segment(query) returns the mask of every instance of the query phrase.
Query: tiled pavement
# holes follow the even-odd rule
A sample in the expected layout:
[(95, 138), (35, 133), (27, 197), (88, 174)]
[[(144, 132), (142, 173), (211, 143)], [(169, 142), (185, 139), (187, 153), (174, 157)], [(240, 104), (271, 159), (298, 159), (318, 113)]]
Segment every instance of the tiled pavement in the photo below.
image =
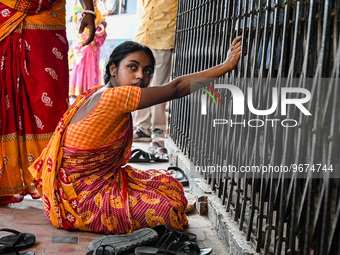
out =
[[(22, 232), (33, 233), (36, 237), (36, 244), (31, 248), (26, 251), (33, 251), (37, 255), (60, 255), (64, 254), (85, 255), (88, 251), (88, 244), (93, 240), (103, 235), (99, 234), (79, 231), (69, 231), (62, 229), (58, 229), (52, 226), (48, 220), (44, 217), (42, 204), (41, 200), (33, 200), (28, 198), (18, 204), (0, 205), (0, 228), (11, 228)], [(184, 231), (197, 234), (197, 242), (200, 247), (212, 247), (214, 250), (212, 254), (219, 255), (227, 255), (228, 253), (220, 241), (217, 237), (216, 233), (212, 227), (209, 219), (194, 212), (188, 215), (189, 221), (189, 225)], [(149, 164), (134, 164), (133, 166), (142, 169), (165, 169), (170, 165), (167, 163), (151, 163)], [(135, 148), (147, 149), (147, 143), (134, 143)], [(187, 195), (189, 202), (195, 201), (194, 196), (188, 192)]]

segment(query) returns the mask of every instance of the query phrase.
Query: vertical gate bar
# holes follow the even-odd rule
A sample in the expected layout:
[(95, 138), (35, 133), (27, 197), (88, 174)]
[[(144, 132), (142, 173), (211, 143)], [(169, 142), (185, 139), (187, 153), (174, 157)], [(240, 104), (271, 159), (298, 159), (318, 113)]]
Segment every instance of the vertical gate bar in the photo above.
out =
[[(199, 63), (201, 63), (201, 59), (200, 54), (201, 56), (201, 50), (203, 43), (203, 24), (202, 6), (201, 3), (203, 1), (197, 0), (196, 3), (197, 19), (196, 30), (197, 28), (196, 33), (198, 34), (197, 43), (197, 51), (196, 62), (194, 67), (195, 71), (199, 71), (200, 70)], [(195, 116), (197, 116), (196, 122), (195, 126), (196, 124), (197, 135), (191, 137), (195, 140), (193, 145), (196, 150), (195, 156), (195, 160), (196, 164), (200, 165), (202, 164), (198, 161), (200, 160), (201, 152), (200, 142), (202, 138), (203, 133), (200, 127), (201, 117), (199, 113), (198, 109), (196, 113), (195, 111)]]
[[(325, 198), (323, 214), (322, 231), (320, 249), (320, 254), (329, 254), (334, 233), (336, 227), (330, 227), (333, 226), (330, 216), (332, 204), (331, 193), (335, 183), (333, 179), (332, 180), (330, 176), (331, 174), (328, 170), (324, 176), (326, 184)], [(329, 85), (330, 90), (334, 88), (333, 94), (332, 111), (331, 116), (329, 120), (330, 124), (330, 130), (328, 138), (328, 153), (326, 161), (329, 167), (332, 163), (333, 151), (335, 131), (335, 122), (339, 121), (339, 117), (336, 113), (336, 109), (340, 108), (337, 106), (338, 90), (339, 70), (340, 62), (340, 58), (339, 53), (340, 45), (338, 45), (334, 39), (334, 54), (336, 51), (334, 58), (337, 56), (335, 60), (334, 70), (332, 72), (332, 77), (334, 77)], [(337, 25), (336, 21), (334, 20), (334, 36), (338, 34), (336, 29)], [(336, 220), (337, 222), (336, 216), (334, 220), (335, 226), (337, 225)], [(322, 126), (325, 125), (325, 121), (322, 121)], [(336, 200), (338, 198), (335, 196), (332, 197)], [(338, 46), (335, 52), (335, 46)], [(329, 25), (326, 26), (329, 27)], [(328, 100), (328, 94), (327, 97)]]
[[(255, 173), (252, 174), (251, 185), (251, 193), (252, 195), (250, 199), (250, 213), (248, 229), (246, 236), (246, 238), (249, 242), (251, 235), (253, 231), (253, 223), (255, 216), (255, 211), (258, 209), (256, 205), (256, 193), (258, 181), (256, 175), (255, 177)], [(253, 49), (254, 53), (254, 56), (256, 56), (258, 52), (259, 46), (259, 36), (261, 29), (260, 23), (260, 19), (262, 15), (262, 11), (261, 9), (262, 5), (261, 0), (258, 0), (256, 5), (255, 0), (254, 0), (253, 11), (257, 10), (256, 11), (257, 15), (257, 19), (255, 33), (255, 41)], [(248, 145), (252, 144), (255, 145), (256, 138), (256, 134), (254, 130), (252, 129), (248, 129), (248, 137), (251, 137), (252, 140)], [(253, 155), (254, 147), (250, 146), (249, 146), (249, 165), (256, 165), (254, 164), (253, 163)], [(250, 75), (251, 78), (255, 78), (256, 61), (253, 61), (253, 64), (251, 68)], [(254, 238), (258, 238), (257, 234)], [(248, 52), (249, 55), (252, 52)], [(256, 7), (257, 5), (257, 9), (255, 9)], [(256, 234), (256, 229), (255, 232)]]
[[(273, 175), (266, 175), (261, 182), (261, 191), (264, 195), (260, 195), (259, 210), (259, 220), (258, 235), (263, 234), (264, 240), (260, 242), (263, 243), (263, 247), (266, 255), (269, 251), (269, 247), (271, 239), (272, 225), (272, 200), (271, 202), (272, 195)], [(267, 91), (267, 98), (266, 109), (270, 108), (271, 99), (270, 101), (271, 96), (270, 89), (272, 85), (273, 67), (275, 52), (274, 52), (276, 43), (271, 43), (271, 55), (269, 67), (268, 76), (266, 82), (265, 91)], [(265, 125), (263, 135), (263, 143), (261, 165), (268, 165), (268, 159), (265, 155), (269, 155), (269, 151), (271, 151), (269, 147), (272, 133), (271, 134), (270, 130), (267, 125)], [(274, 4), (272, 0), (273, 7), (269, 6), (267, 7), (272, 10), (274, 9), (273, 28), (271, 32), (271, 38), (272, 42), (276, 42), (278, 35), (278, 27), (277, 20), (278, 22), (279, 4), (279, 0), (276, 0)], [(262, 230), (263, 226), (263, 220), (267, 221), (264, 230)], [(261, 215), (265, 215), (264, 219), (261, 219)], [(265, 194), (269, 193), (268, 198)], [(265, 206), (264, 202), (267, 202), (266, 206)], [(266, 119), (268, 118), (266, 115)]]
[[(273, 183), (274, 185), (273, 175), (267, 175), (265, 180), (264, 189), (264, 194), (269, 193), (268, 198), (261, 200), (260, 207), (259, 211), (260, 215), (265, 214), (266, 216), (266, 223), (264, 237), (264, 248), (265, 254), (269, 253), (269, 249), (271, 242), (271, 238), (273, 227)], [(268, 76), (266, 84), (267, 84), (266, 90), (268, 91), (267, 98), (267, 105), (266, 109), (270, 108), (271, 99), (270, 89), (273, 83), (272, 78), (275, 74), (274, 75), (275, 67), (274, 69), (276, 58), (276, 46), (278, 41), (280, 26), (279, 21), (279, 17), (281, 10), (280, 0), (275, 0), (275, 4), (272, 0), (273, 6), (267, 7), (273, 10), (274, 8), (274, 14), (271, 35), (271, 54), (270, 56)], [(272, 148), (268, 148), (271, 143), (272, 145), (272, 137), (273, 133), (271, 129), (268, 128), (268, 125), (265, 125), (264, 130), (263, 139), (262, 161), (261, 165), (268, 165), (268, 159), (265, 155), (270, 155), (272, 152)], [(264, 206), (263, 202), (267, 200), (266, 214), (262, 208)]]
[[(231, 1), (226, 1), (225, 12), (225, 30), (224, 28), (225, 33), (225, 37), (223, 41), (222, 48), (223, 48), (222, 52), (223, 56), (227, 56), (227, 47), (229, 46), (231, 25), (232, 23), (232, 18), (233, 2)], [(228, 183), (229, 178), (229, 174), (227, 172), (224, 177), (223, 182), (222, 203), (222, 205), (225, 205), (226, 198), (228, 195), (229, 186)], [(229, 138), (230, 126), (228, 125), (227, 131), (226, 140), (223, 147), (226, 149), (223, 152), (225, 151), (226, 155), (225, 162), (227, 164), (229, 164), (228, 158), (229, 144)], [(224, 101), (227, 102), (229, 101), (228, 105), (228, 110), (230, 109), (231, 101), (228, 100), (227, 95), (227, 94), (224, 90)], [(227, 75), (225, 75), (225, 80), (227, 77)]]
[[(248, 5), (243, 1), (239, 1), (239, 5), (238, 26), (239, 24), (237, 35), (246, 33), (247, 17), (247, 9)], [(242, 183), (242, 178), (241, 173), (238, 173), (237, 178), (237, 187), (235, 203), (235, 210), (234, 219), (236, 222), (239, 218), (241, 213), (241, 204), (240, 199), (241, 201)], [(236, 153), (236, 166), (238, 170), (242, 164), (241, 157), (242, 159), (242, 152), (243, 146), (242, 146), (244, 139), (244, 135), (246, 128), (241, 126), (238, 132), (238, 141)], [(241, 79), (241, 76), (244, 64), (242, 56), (238, 65), (240, 68), (237, 75), (239, 83), (239, 87), (242, 89), (242, 85), (244, 84), (243, 79)], [(241, 55), (244, 50), (244, 46), (245, 38), (242, 38), (242, 42)], [(244, 86), (243, 90), (244, 90), (246, 86)]]
[[(321, 45), (318, 61), (318, 72), (315, 74), (318, 79), (318, 85), (316, 89), (316, 94), (315, 105), (316, 105), (314, 117), (313, 130), (312, 144), (311, 153), (311, 164), (315, 163), (315, 159), (317, 158), (316, 151), (316, 144), (319, 139), (320, 133), (318, 126), (320, 111), (319, 107), (320, 103), (321, 91), (321, 79), (323, 70), (322, 66), (324, 62), (325, 44), (327, 33), (327, 27), (329, 4), (329, 0), (324, 0), (324, 6), (323, 12), (324, 12), (322, 28)], [(310, 241), (310, 237), (307, 230), (306, 233), (305, 238), (304, 253), (306, 254), (310, 251), (311, 247)]]
[[(256, 0), (251, 1), (251, 7), (249, 28), (248, 43), (248, 47), (247, 51), (248, 61), (246, 61), (245, 73), (245, 77), (248, 77), (248, 74), (252, 79), (254, 74), (250, 71), (251, 69), (251, 62), (250, 62), (252, 54), (252, 49), (254, 52), (254, 57), (257, 53), (257, 44), (255, 41), (255, 46), (253, 46), (253, 40), (258, 33), (259, 29), (259, 22), (258, 22), (260, 15), (259, 9), (255, 8), (256, 4)], [(249, 176), (249, 181), (251, 181), (251, 196), (246, 198), (250, 201), (249, 209), (250, 211), (250, 215), (249, 220), (247, 225), (247, 229), (246, 237), (249, 242), (253, 228), (253, 223), (256, 207), (255, 203), (256, 195), (256, 178), (254, 174), (251, 175), (253, 176)], [(255, 137), (250, 134), (254, 133), (252, 129), (248, 128), (246, 136), (246, 144), (245, 161), (244, 165), (251, 165), (252, 157), (252, 149), (251, 144), (253, 144), (253, 137)], [(246, 175), (245, 183), (246, 187), (248, 187), (248, 178)], [(254, 20), (257, 16), (257, 23), (253, 25)], [(246, 205), (243, 209), (246, 210)], [(255, 33), (255, 37), (253, 36), (254, 32)], [(260, 3), (258, 0), (258, 6)], [(248, 188), (244, 189), (248, 191)], [(253, 79), (250, 80), (253, 81)], [(247, 194), (247, 192), (244, 193)]]
[[(189, 139), (189, 128), (190, 122), (188, 110), (188, 106), (189, 96), (182, 98), (182, 109), (183, 113), (182, 124), (182, 137), (181, 141), (183, 154), (186, 155), (189, 153), (188, 145)], [(192, 41), (191, 24), (192, 16), (190, 15), (186, 15), (187, 17), (186, 23), (187, 45), (192, 45)], [(188, 63), (186, 73), (190, 73), (193, 65), (193, 62), (191, 56), (193, 54), (190, 54), (191, 50), (187, 48), (186, 52), (187, 52), (188, 56), (187, 54)], [(192, 11), (191, 6), (189, 1), (188, 10), (190, 14)]]
[(254, 37), (253, 34), (253, 30), (255, 14), (255, 1), (257, 0), (250, 0), (252, 1), (248, 1), (248, 7), (250, 7), (248, 10), (247, 16), (249, 21), (249, 23), (247, 23), (247, 29), (246, 33), (245, 31), (242, 33), (248, 35), (244, 37), (243, 42), (247, 43), (244, 46), (247, 53), (245, 57), (244, 64), (244, 69), (243, 76), (244, 78), (248, 78), (250, 77), (250, 73), (251, 61), (252, 61), (251, 56), (252, 51), (251, 53), (252, 42)]
[[(188, 144), (190, 138), (189, 137), (189, 128), (190, 124), (189, 111), (189, 106), (188, 106), (190, 98), (191, 97), (187, 96), (183, 98), (182, 99), (183, 105), (183, 109), (182, 130), (182, 142), (181, 140), (184, 155), (188, 155), (186, 154), (189, 153)], [(191, 15), (185, 15), (187, 16), (186, 30), (187, 38), (187, 46), (192, 45), (191, 21), (192, 21)], [(190, 54), (191, 50), (187, 48), (186, 52), (187, 52), (188, 56), (187, 57), (189, 65), (186, 71), (186, 73), (188, 73), (192, 72), (193, 63), (192, 58), (192, 54)], [(189, 1), (188, 10), (190, 14), (192, 14), (192, 6)]]
[[(286, 189), (288, 180), (284, 173), (282, 173), (281, 178), (281, 187), (279, 207), (280, 208), (279, 213), (278, 229), (277, 234), (277, 241), (276, 254), (281, 254), (282, 246), (285, 241), (284, 233), (285, 217), (287, 210), (286, 206), (289, 198), (286, 197)], [(291, 58), (288, 75), (288, 82), (289, 86), (293, 86), (293, 73), (295, 65), (296, 52), (298, 31), (299, 30), (300, 10), (300, 1), (295, 2), (295, 21), (294, 26), (293, 41), (291, 47), (292, 49)], [(286, 128), (285, 133), (285, 137), (283, 155), (281, 165), (287, 165), (292, 163), (291, 158), (291, 154), (288, 146), (292, 143), (292, 132), (290, 128)], [(288, 110), (287, 118), (291, 118), (292, 112), (290, 107)], [(285, 249), (287, 249), (287, 245), (285, 245)]]
[[(245, 50), (247, 46), (245, 44), (247, 36), (247, 32), (249, 35), (251, 32), (250, 27), (252, 26), (252, 22), (250, 19), (248, 23), (249, 13), (248, 7), (253, 4), (253, 0), (249, 3), (246, 2), (248, 1), (244, 1), (244, 13), (243, 34), (242, 47), (241, 54), (241, 58), (246, 59), (245, 63), (249, 62), (248, 61), (249, 55), (245, 57), (243, 57), (244, 53), (244, 49)], [(246, 206), (247, 206), (248, 196), (247, 173), (245, 173), (243, 177), (242, 175), (243, 180), (242, 184), (243, 188), (242, 201), (239, 218), (240, 218), (239, 223), (239, 229), (242, 230), (244, 221)], [(242, 142), (240, 141), (239, 145), (240, 153), (239, 162), (240, 160), (239, 165), (246, 165), (245, 158), (245, 154), (244, 147), (241, 145), (246, 142), (247, 136), (246, 138), (247, 131), (246, 129), (242, 129), (242, 137), (245, 137)], [(243, 72), (241, 67), (241, 71), (239, 74), (240, 78), (242, 73), (244, 78), (244, 69)], [(245, 84), (244, 86), (244, 90), (246, 89), (246, 85)], [(242, 65), (246, 65), (243, 62), (242, 60)], [(241, 182), (239, 186), (241, 189)], [(246, 82), (242, 83), (246, 84)]]
[[(262, 96), (265, 90), (264, 79), (263, 79), (266, 75), (265, 67), (266, 59), (266, 54), (268, 45), (269, 37), (269, 21), (271, 9), (271, 1), (267, 0), (266, 5), (264, 9), (265, 13), (265, 20), (263, 33), (262, 40), (262, 52), (260, 69), (259, 74), (258, 83), (255, 89), (255, 94), (257, 97), (257, 104), (260, 108), (262, 101)], [(263, 214), (264, 210), (264, 192), (265, 182), (264, 175), (260, 175), (262, 176), (258, 179), (260, 188), (259, 190), (258, 213), (257, 219), (256, 240), (256, 251), (259, 252), (262, 247), (262, 232), (264, 216)], [(260, 161), (259, 152), (261, 144), (260, 143), (260, 137), (261, 135), (260, 130), (257, 126), (255, 129), (255, 136), (256, 142), (253, 150), (254, 160), (254, 165), (259, 165)], [(258, 21), (260, 23), (260, 17)]]
[[(284, 5), (282, 36), (282, 42), (280, 55), (282, 56), (280, 59), (277, 77), (277, 86), (278, 90), (281, 89), (281, 79), (285, 71), (285, 66), (287, 53), (286, 44), (288, 41), (288, 36), (290, 16), (291, 5), (291, 1), (285, 1), (283, 7)], [(282, 156), (280, 144), (281, 144), (282, 137), (278, 135), (283, 131), (282, 126), (275, 124), (273, 134), (274, 134), (273, 141), (273, 146), (271, 154), (270, 165), (274, 165), (281, 164), (280, 160)], [(280, 192), (280, 186), (281, 182), (280, 179), (270, 181), (276, 183), (272, 190), (270, 202), (270, 209), (275, 210), (277, 202)], [(266, 234), (266, 240), (265, 249), (269, 251), (269, 242), (272, 234), (270, 230)], [(277, 234), (278, 218), (276, 214), (275, 219), (275, 223), (274, 227), (269, 226), (268, 230), (273, 229), (276, 237)], [(275, 237), (273, 243), (274, 249), (274, 254), (277, 246), (277, 241)], [(274, 213), (270, 212), (272, 217), (269, 217), (269, 222), (272, 223), (273, 219)], [(278, 117), (277, 113), (274, 118)], [(271, 178), (277, 178), (272, 176), (271, 176)]]
[[(216, 16), (214, 34), (219, 36), (215, 37), (213, 49), (215, 49), (213, 52), (214, 56), (213, 61), (213, 65), (218, 65), (221, 61), (222, 63), (220, 55), (221, 50), (220, 46), (222, 38), (221, 36), (223, 29), (222, 30), (223, 10), (224, 0), (220, 0), (216, 5)], [(222, 193), (222, 188), (221, 190), (222, 182), (221, 184), (222, 178), (222, 172), (215, 171), (212, 175), (211, 188), (212, 186), (213, 191), (216, 191), (216, 195), (220, 198)], [(219, 166), (223, 167), (223, 164), (220, 163), (220, 161), (222, 154), (219, 148), (222, 143), (222, 139), (215, 139), (212, 148), (212, 152), (214, 152), (214, 157), (213, 162), (216, 162)], [(213, 131), (216, 138), (220, 134), (224, 134), (221, 131), (221, 127), (214, 127)], [(217, 119), (222, 115), (222, 107), (218, 107), (217, 112)], [(217, 83), (221, 83), (221, 79), (219, 77)], [(214, 82), (216, 85), (216, 81)]]
[[(183, 65), (183, 73), (181, 74), (186, 74), (190, 68), (190, 64), (191, 64), (190, 58), (188, 55), (188, 50), (187, 48), (189, 44), (190, 46), (188, 29), (189, 23), (189, 16), (185, 14), (184, 25), (184, 34), (183, 38), (186, 46), (185, 50), (186, 48), (184, 57), (188, 64), (187, 65)], [(181, 100), (180, 98), (180, 106), (179, 119), (181, 120), (179, 123), (180, 131), (179, 136), (180, 136), (179, 140), (181, 147), (183, 153), (185, 149), (183, 141), (184, 141), (185, 137), (185, 130), (184, 132), (185, 126), (184, 127), (185, 123), (183, 120), (185, 119), (185, 102), (186, 98), (182, 98)], [(190, 6), (185, 6), (187, 7), (187, 11), (190, 11)]]
[[(206, 36), (205, 34), (204, 23), (205, 25), (204, 18), (204, 2), (203, 0), (199, 0), (200, 20), (200, 42), (199, 53), (200, 51), (199, 59), (199, 63), (197, 67), (197, 71), (201, 71), (203, 69), (202, 62), (204, 61), (202, 57), (203, 49), (205, 41)], [(200, 125), (199, 130), (200, 130), (198, 139), (197, 140), (197, 148), (198, 152), (197, 159), (198, 165), (204, 166), (203, 165), (203, 161), (202, 160), (203, 154), (202, 147), (202, 143), (204, 132), (205, 131), (201, 128), (203, 124), (202, 121), (202, 116), (199, 116), (199, 120)]]
[(322, 219), (319, 220), (323, 221), (321, 223), (321, 231), (320, 250), (319, 254), (326, 254), (328, 244), (327, 239), (330, 237), (328, 236), (330, 227), (329, 228), (330, 220), (330, 210), (331, 202), (329, 198), (330, 196), (330, 183), (331, 185), (330, 177), (330, 173), (326, 172), (323, 177), (323, 184), (325, 192), (324, 191), (323, 211), (321, 214)]
[[(179, 1), (178, 8), (178, 19), (177, 23), (178, 33), (175, 50), (176, 50), (176, 60), (175, 71), (174, 76), (176, 77), (181, 75), (181, 71), (182, 65), (179, 63), (183, 62), (181, 60), (182, 56), (180, 53), (183, 48), (183, 34), (184, 32), (182, 28), (182, 24), (184, 24), (183, 5), (183, 1)], [(178, 120), (179, 104), (179, 100), (175, 100), (173, 106), (172, 116), (174, 119), (174, 125), (175, 127), (173, 131), (173, 135), (175, 139), (176, 144), (178, 147), (178, 142), (179, 142), (178, 138), (179, 130)]]
[[(332, 107), (332, 112), (330, 120), (330, 129), (329, 142), (328, 153), (327, 164), (328, 166), (332, 164), (332, 158), (337, 156), (333, 154), (333, 150), (337, 147), (335, 147), (335, 141), (339, 141), (336, 136), (335, 129), (336, 131), (336, 123), (339, 123), (339, 117), (337, 113), (337, 109), (339, 109), (338, 100), (339, 90), (339, 86), (335, 85), (334, 88)], [(339, 230), (340, 221), (339, 216), (340, 218), (340, 197), (338, 194), (338, 198), (335, 195), (335, 199), (338, 199), (338, 204), (333, 222), (335, 224), (329, 224), (333, 227), (331, 228), (326, 253), (330, 254), (333, 241), (335, 243), (335, 233), (337, 226)], [(337, 55), (336, 63), (334, 79), (334, 84), (339, 84), (340, 70), (340, 44), (338, 44), (337, 52), (336, 57)], [(331, 188), (336, 185), (330, 185)], [(339, 180), (337, 184), (339, 185)], [(339, 237), (340, 239), (340, 235), (338, 233)], [(340, 40), (340, 37), (337, 38)]]
[[(238, 4), (238, 0), (234, 0), (232, 1), (233, 5), (233, 10), (231, 18), (231, 31), (234, 31), (229, 34), (232, 34), (229, 39), (229, 46), (232, 40), (232, 39), (235, 35), (236, 23), (237, 15), (236, 11)], [(226, 208), (227, 212), (229, 212), (231, 206), (235, 183), (234, 177), (235, 179), (235, 174), (233, 173), (231, 173), (231, 178), (229, 192), (227, 200)], [(234, 151), (235, 145), (235, 130), (233, 130), (231, 135), (232, 139), (230, 146), (231, 149), (232, 147), (231, 154), (231, 165), (234, 166), (234, 160), (235, 149)], [(235, 71), (233, 71), (231, 75), (234, 77)], [(231, 81), (235, 80), (232, 77)]]
[[(208, 39), (206, 48), (207, 48), (206, 52), (208, 60), (208, 67), (211, 67), (212, 59), (212, 38), (214, 37), (213, 32), (213, 21), (215, 16), (214, 9), (214, 4), (215, 3), (210, 0), (207, 3), (208, 14), (207, 17), (207, 27)], [(211, 124), (216, 108), (212, 103), (210, 110), (211, 108), (211, 113), (207, 115), (207, 119), (206, 126), (207, 130), (206, 135), (206, 141), (205, 145), (206, 151), (206, 165), (208, 166), (212, 166), (213, 159), (212, 156), (212, 150), (211, 146), (214, 139), (214, 135)], [(211, 185), (212, 178), (211, 177), (212, 172), (209, 172), (206, 179), (207, 183)]]
[[(259, 75), (259, 78), (262, 78), (259, 94), (258, 104), (260, 109), (264, 106), (268, 109), (271, 105), (271, 88), (273, 83), (271, 79), (273, 74), (275, 54), (274, 53), (276, 43), (278, 35), (277, 28), (278, 24), (279, 2), (271, 0), (271, 1), (267, 3), (267, 12), (265, 22), (264, 37), (262, 49), (262, 64), (263, 68), (260, 70), (268, 69), (266, 80), (262, 79), (263, 75)], [(270, 184), (273, 184), (272, 175), (261, 175), (260, 185), (258, 225), (257, 233), (258, 237), (257, 243), (264, 246), (265, 250), (268, 250), (269, 246), (272, 228), (272, 214), (269, 210), (272, 208), (269, 199), (266, 194), (272, 191)], [(261, 132), (259, 135), (263, 136), (263, 142), (261, 156), (261, 165), (268, 165), (268, 147), (269, 133), (270, 133), (267, 125), (265, 125), (263, 135)], [(264, 58), (265, 51), (266, 53), (270, 52), (270, 56), (269, 59)], [(265, 49), (269, 46), (269, 42), (271, 42), (271, 49)], [(267, 101), (261, 100), (261, 97), (265, 98), (267, 95)], [(266, 225), (263, 231), (263, 228), (264, 220), (266, 221)], [(267, 63), (269, 60), (269, 65), (267, 68)], [(260, 249), (259, 244), (257, 249)], [(268, 196), (271, 197), (272, 193)]]
[[(308, 72), (309, 60), (310, 53), (313, 49), (310, 47), (311, 43), (311, 33), (313, 28), (315, 12), (314, 4), (314, 0), (310, 0), (309, 6), (308, 19), (306, 30), (307, 33), (306, 37), (305, 54), (302, 67), (302, 71), (301, 75), (300, 80), (301, 87), (306, 88), (306, 80)], [(291, 253), (295, 253), (296, 239), (300, 234), (297, 234), (297, 229), (299, 229), (299, 209), (298, 200), (297, 196), (296, 191), (302, 183), (296, 184), (297, 180), (293, 180), (292, 186), (293, 192), (292, 203), (292, 207), (291, 211), (292, 217), (291, 221), (292, 221), (289, 234), (290, 238), (288, 246)], [(306, 127), (302, 125), (299, 125), (297, 133), (297, 148), (307, 148), (303, 145), (307, 142), (305, 138), (303, 142), (304, 137), (301, 135), (308, 132)], [(299, 162), (303, 162), (302, 154), (302, 150), (296, 150), (295, 157), (295, 163), (299, 164)], [(305, 116), (300, 112), (299, 123), (304, 123)], [(303, 204), (299, 206), (303, 207)]]
[(291, 8), (291, 1), (285, 1), (284, 7), (284, 16), (283, 27), (281, 52), (280, 54), (282, 57), (280, 60), (279, 68), (277, 78), (280, 79), (280, 78), (285, 76), (284, 69), (285, 66), (287, 61), (289, 61), (285, 58), (287, 55), (287, 51), (288, 45), (286, 48), (286, 44), (288, 41), (288, 36), (290, 16), (289, 12)]
[[(213, 4), (213, 13), (214, 19), (213, 18), (212, 38), (211, 51), (212, 57), (211, 62), (212, 66), (216, 65), (217, 57), (220, 49), (218, 47), (218, 43), (220, 39), (220, 37), (218, 33), (219, 25), (220, 22), (218, 20), (220, 17), (220, 11), (219, 7), (220, 1), (214, 1)], [(219, 153), (216, 149), (216, 145), (220, 139), (218, 139), (218, 135), (216, 127), (214, 127), (211, 125), (213, 137), (214, 138), (210, 140), (210, 156), (212, 160), (210, 164), (218, 166)], [(216, 181), (218, 177), (219, 179), (220, 173), (217, 172), (219, 171), (215, 171), (210, 177), (212, 178), (210, 182), (211, 182), (211, 186), (214, 191), (216, 191)], [(220, 112), (220, 105), (217, 106), (215, 110), (215, 115), (211, 117), (217, 116)], [(217, 79), (218, 80), (214, 80), (214, 85), (219, 80)]]

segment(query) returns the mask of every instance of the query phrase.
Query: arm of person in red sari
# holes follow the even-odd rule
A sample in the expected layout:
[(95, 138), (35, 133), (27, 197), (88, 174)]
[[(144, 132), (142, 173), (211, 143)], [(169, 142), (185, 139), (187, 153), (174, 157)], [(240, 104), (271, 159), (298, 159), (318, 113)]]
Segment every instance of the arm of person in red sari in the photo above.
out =
[(142, 88), (141, 93), (141, 97), (138, 109), (142, 109), (161, 103), (169, 101), (175, 99), (183, 97), (199, 89), (202, 85), (198, 83), (190, 85), (190, 80), (196, 78), (196, 79), (200, 78), (202, 83), (206, 81), (209, 82), (213, 78), (217, 78), (226, 73), (234, 69), (237, 65), (240, 57), (241, 51), (241, 42), (242, 36), (238, 36), (240, 37), (235, 38), (227, 54), (227, 58), (223, 63), (208, 69), (195, 73), (178, 77), (164, 86), (160, 86), (152, 87)]
[[(89, 28), (88, 29), (89, 34), (88, 38), (84, 41), (82, 45), (85, 46), (89, 44), (93, 41), (95, 34), (96, 30), (95, 25), (95, 16), (91, 14), (87, 13), (84, 13), (80, 26), (79, 31), (80, 34), (84, 32), (85, 27)], [(93, 2), (92, 0), (80, 0), (82, 7), (86, 10), (94, 11), (94, 7)]]

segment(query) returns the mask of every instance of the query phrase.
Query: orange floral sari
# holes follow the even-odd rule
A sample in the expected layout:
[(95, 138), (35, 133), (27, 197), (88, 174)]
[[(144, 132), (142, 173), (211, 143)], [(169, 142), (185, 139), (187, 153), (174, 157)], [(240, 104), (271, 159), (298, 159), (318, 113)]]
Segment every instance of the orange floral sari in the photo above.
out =
[(151, 227), (160, 224), (165, 224), (173, 229), (182, 230), (187, 221), (185, 210), (187, 203), (182, 186), (176, 179), (164, 172), (153, 170), (144, 171), (133, 168), (125, 163), (130, 159), (132, 139), (132, 121), (130, 112), (136, 110), (139, 104), (141, 89), (137, 87), (122, 87), (106, 89), (101, 96), (99, 103), (91, 113), (82, 120), (69, 125), (70, 120), (80, 107), (96, 92), (102, 87), (100, 86), (82, 94), (63, 116), (50, 142), (41, 155), (29, 169), (34, 177), (37, 189), (43, 198), (44, 209), (46, 217), (58, 228), (73, 229), (78, 229), (86, 231), (110, 233), (128, 233), (140, 228)]

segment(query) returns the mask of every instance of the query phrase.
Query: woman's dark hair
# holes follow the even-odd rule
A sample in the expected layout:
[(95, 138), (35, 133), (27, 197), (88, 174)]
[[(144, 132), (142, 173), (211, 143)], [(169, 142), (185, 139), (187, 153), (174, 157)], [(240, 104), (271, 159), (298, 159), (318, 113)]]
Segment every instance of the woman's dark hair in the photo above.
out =
[(152, 69), (154, 70), (155, 63), (155, 59), (151, 50), (147, 47), (143, 45), (136, 42), (130, 41), (125, 41), (116, 47), (111, 54), (105, 68), (104, 81), (106, 85), (110, 80), (111, 76), (110, 71), (110, 66), (114, 63), (118, 70), (120, 62), (125, 58), (125, 57), (131, 53), (139, 51), (142, 51), (146, 53), (150, 58), (152, 65)]

